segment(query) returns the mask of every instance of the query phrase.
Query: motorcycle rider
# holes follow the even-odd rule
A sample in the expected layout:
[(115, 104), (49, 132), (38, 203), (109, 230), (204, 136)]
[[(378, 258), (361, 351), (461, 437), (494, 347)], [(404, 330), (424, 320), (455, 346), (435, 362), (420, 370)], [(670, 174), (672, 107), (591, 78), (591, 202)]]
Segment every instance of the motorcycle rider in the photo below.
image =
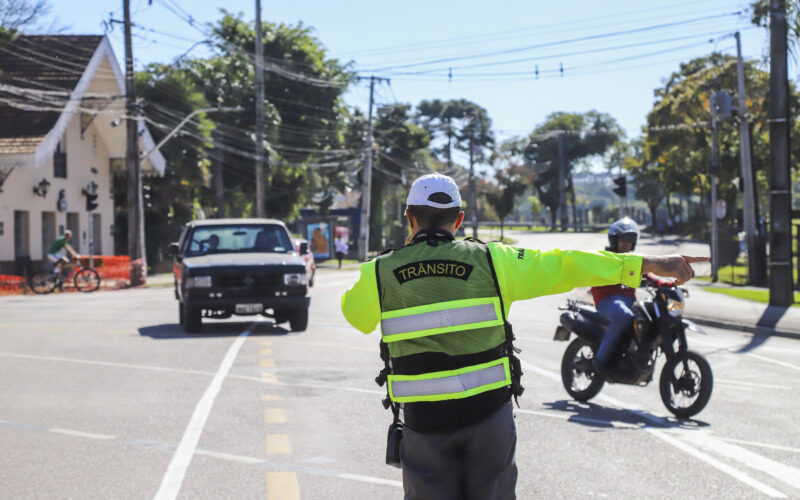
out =
[[(609, 322), (598, 351), (595, 356), (595, 368), (597, 373), (604, 377), (608, 376), (613, 355), (623, 334), (632, 324), (634, 317), (632, 306), (636, 299), (635, 294), (635, 289), (621, 284), (594, 287), (590, 289), (598, 313)], [(639, 236), (639, 228), (635, 221), (626, 216), (611, 224), (608, 234), (609, 246), (604, 250), (616, 253), (627, 253), (634, 250)]]

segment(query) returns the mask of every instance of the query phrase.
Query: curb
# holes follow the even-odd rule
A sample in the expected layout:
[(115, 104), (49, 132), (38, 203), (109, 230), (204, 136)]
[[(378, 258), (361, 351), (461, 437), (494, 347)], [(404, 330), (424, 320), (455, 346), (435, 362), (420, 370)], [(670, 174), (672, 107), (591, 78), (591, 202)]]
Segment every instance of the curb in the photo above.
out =
[(686, 317), (691, 321), (697, 324), (717, 328), (734, 330), (747, 332), (765, 336), (773, 336), (800, 340), (800, 333), (783, 331), (761, 326), (755, 326), (727, 323), (722, 321), (700, 318), (694, 318)]

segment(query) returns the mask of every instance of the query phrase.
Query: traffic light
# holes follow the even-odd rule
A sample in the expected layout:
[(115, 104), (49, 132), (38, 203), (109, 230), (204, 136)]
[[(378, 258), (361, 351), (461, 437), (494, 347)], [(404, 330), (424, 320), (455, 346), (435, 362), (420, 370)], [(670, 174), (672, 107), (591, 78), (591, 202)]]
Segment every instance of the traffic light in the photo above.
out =
[(614, 178), (614, 182), (617, 186), (612, 191), (621, 197), (626, 197), (626, 188), (627, 180), (625, 175)]
[(86, 209), (87, 211), (91, 211), (97, 208), (98, 205), (96, 201), (96, 200), (98, 196), (97, 194), (88, 193), (87, 191), (86, 196)]
[(90, 212), (97, 208), (98, 204), (96, 200), (97, 200), (98, 196), (96, 193), (98, 185), (93, 181), (92, 181), (83, 189), (83, 193), (86, 198), (86, 210)]
[(256, 108), (255, 97), (249, 95), (244, 101), (242, 107), (243, 107), (242, 124), (249, 126), (254, 126), (256, 123)]

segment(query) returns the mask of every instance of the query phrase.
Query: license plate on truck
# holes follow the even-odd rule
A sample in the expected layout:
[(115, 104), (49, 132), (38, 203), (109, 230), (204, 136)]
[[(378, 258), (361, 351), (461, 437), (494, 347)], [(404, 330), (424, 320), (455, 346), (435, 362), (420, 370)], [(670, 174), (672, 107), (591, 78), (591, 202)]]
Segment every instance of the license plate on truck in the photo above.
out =
[(235, 304), (235, 312), (238, 314), (255, 314), (263, 312), (263, 304), (259, 303), (247, 303), (243, 304)]

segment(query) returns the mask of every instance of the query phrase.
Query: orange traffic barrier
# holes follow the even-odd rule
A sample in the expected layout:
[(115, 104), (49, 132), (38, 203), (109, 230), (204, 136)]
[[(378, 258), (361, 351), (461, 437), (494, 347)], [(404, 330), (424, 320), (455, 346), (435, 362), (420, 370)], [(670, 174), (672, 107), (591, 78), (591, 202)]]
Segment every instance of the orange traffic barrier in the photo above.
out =
[[(101, 279), (110, 279), (122, 281), (130, 281), (130, 257), (125, 255), (121, 256), (97, 255), (91, 257), (93, 261), (93, 267), (98, 273)], [(83, 267), (88, 267), (90, 262), (90, 256), (81, 255), (80, 262)]]
[(10, 275), (0, 275), (0, 294), (6, 294), (17, 293), (23, 289), (24, 285), (24, 278), (20, 276)]

